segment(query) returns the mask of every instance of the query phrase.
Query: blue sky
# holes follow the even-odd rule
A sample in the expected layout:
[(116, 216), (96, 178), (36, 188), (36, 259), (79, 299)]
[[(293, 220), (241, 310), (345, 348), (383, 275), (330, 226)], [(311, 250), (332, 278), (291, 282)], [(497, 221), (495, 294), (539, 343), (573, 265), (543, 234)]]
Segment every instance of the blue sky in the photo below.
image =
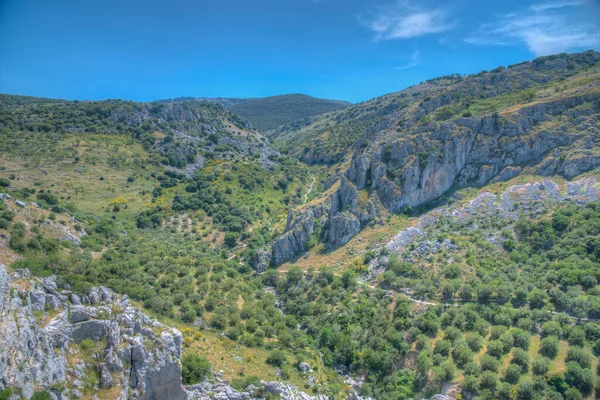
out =
[(429, 0), (187, 0), (0, 0), (0, 92), (70, 99), (94, 99), (119, 98), (142, 101), (181, 96), (212, 97), (258, 97), (288, 93), (304, 93), (318, 97), (341, 99), (357, 102), (399, 90), (433, 77), (454, 73), (468, 74), (553, 53), (600, 49), (600, 0), (577, 0), (495, 1), (473, 0), (436, 1)]

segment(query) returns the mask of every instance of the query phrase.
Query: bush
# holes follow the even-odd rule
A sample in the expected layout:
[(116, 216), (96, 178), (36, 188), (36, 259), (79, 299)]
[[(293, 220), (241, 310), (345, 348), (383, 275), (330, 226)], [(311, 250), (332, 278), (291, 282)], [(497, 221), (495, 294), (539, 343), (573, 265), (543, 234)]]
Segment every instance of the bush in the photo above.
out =
[(181, 362), (182, 364), (182, 373), (183, 383), (188, 385), (197, 383), (201, 382), (208, 377), (211, 371), (211, 367), (210, 363), (207, 359), (192, 353), (184, 355)]
[(5, 178), (0, 178), (0, 186), (5, 187), (11, 186), (10, 185), (11, 183), (9, 179)]
[(52, 398), (50, 394), (46, 391), (39, 391), (34, 393), (30, 400), (52, 400)]
[(11, 388), (7, 388), (5, 389), (0, 391), (0, 400), (8, 400), (12, 395), (13, 394)]
[(274, 351), (270, 353), (266, 360), (267, 363), (271, 365), (280, 367), (288, 361), (284, 352), (280, 350), (274, 350)]

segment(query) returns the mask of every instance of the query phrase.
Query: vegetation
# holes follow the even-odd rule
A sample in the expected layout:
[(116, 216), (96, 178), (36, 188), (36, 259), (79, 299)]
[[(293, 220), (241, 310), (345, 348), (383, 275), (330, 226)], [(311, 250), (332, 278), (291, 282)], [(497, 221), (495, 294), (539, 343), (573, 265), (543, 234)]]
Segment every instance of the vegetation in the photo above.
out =
[(199, 383), (208, 377), (211, 371), (211, 367), (208, 360), (195, 354), (191, 353), (183, 356), (181, 361), (182, 365), (182, 375), (183, 383), (188, 385), (193, 384)]
[[(554, 205), (517, 221), (492, 215), (474, 224), (440, 216), (426, 231), (440, 243), (451, 244), (454, 250), (423, 254), (411, 247), (392, 254), (384, 247), (366, 244), (364, 254), (345, 247), (342, 262), (322, 266), (313, 259), (303, 260), (304, 269), (290, 264), (256, 274), (248, 262), (284, 230), (287, 212), (317, 196), (313, 183), (338, 168), (307, 166), (272, 149), (266, 140), (219, 104), (199, 102), (134, 103), (117, 101), (81, 103), (0, 95), (0, 186), (13, 197), (0, 200), (0, 233), (10, 239), (0, 255), (11, 261), (11, 269), (28, 268), (36, 275), (56, 274), (58, 283), (82, 294), (100, 283), (128, 296), (148, 312), (184, 332), (183, 380), (187, 384), (197, 383), (228, 364), (227, 377), (237, 389), (267, 379), (291, 380), (312, 394), (346, 399), (349, 390), (335, 370), (364, 377), (360, 394), (379, 399), (405, 399), (434, 395), (445, 382), (459, 383), (463, 398), (573, 399), (593, 396), (598, 383), (598, 357), (600, 353), (600, 203)], [(536, 84), (546, 65), (565, 58), (535, 60), (528, 75), (518, 66), (465, 77), (449, 76), (427, 82), (414, 88), (310, 120), (293, 122), (273, 133), (281, 148), (307, 161), (334, 163), (343, 160), (351, 146), (370, 146), (380, 122), (396, 112), (407, 117), (392, 128), (396, 135), (409, 125), (425, 128), (449, 120), (534, 101), (549, 88)], [(585, 69), (594, 68), (584, 55), (573, 56), (575, 67), (555, 70), (546, 82), (567, 84)], [(86, 340), (77, 346), (79, 358), (94, 358), (102, 347)], [(373, 282), (361, 283), (368, 264), (377, 258), (383, 271)], [(409, 215), (389, 216), (382, 210), (381, 221), (400, 221), (408, 227), (418, 222)], [(298, 366), (307, 361), (318, 383), (311, 386)], [(99, 384), (98, 371), (86, 371), (86, 388)], [(365, 243), (382, 230), (390, 226), (365, 229)], [(511, 90), (497, 83), (500, 76), (520, 90)], [(483, 233), (492, 228), (500, 233), (491, 240)], [(151, 115), (144, 123), (130, 116)], [(16, 198), (29, 203), (25, 208), (15, 205)], [(467, 201), (469, 197), (457, 192), (456, 201)], [(449, 93), (450, 101), (442, 106), (441, 99)], [(64, 229), (76, 239), (66, 240)]]
[(233, 105), (229, 108), (235, 113), (249, 121), (254, 127), (263, 131), (267, 131), (289, 123), (295, 120), (339, 110), (346, 107), (350, 104), (343, 101), (319, 99), (300, 94), (284, 95), (253, 99), (249, 99)]

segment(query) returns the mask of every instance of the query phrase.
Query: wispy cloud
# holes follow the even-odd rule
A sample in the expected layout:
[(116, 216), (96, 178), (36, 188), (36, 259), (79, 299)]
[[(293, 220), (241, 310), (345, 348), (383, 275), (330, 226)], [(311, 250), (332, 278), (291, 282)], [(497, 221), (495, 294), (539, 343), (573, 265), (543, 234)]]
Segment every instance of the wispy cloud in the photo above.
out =
[(532, 11), (544, 11), (552, 9), (557, 9), (571, 6), (575, 6), (583, 4), (586, 1), (582, 0), (565, 0), (563, 1), (551, 1), (535, 4), (530, 7)]
[(376, 40), (403, 39), (412, 38), (424, 35), (444, 32), (457, 26), (456, 21), (450, 20), (446, 12), (441, 9), (428, 9), (422, 6), (411, 3), (407, 1), (399, 1), (389, 6), (382, 8), (369, 18), (358, 17), (362, 24), (374, 32)]
[(419, 65), (419, 60), (420, 52), (419, 50), (415, 50), (410, 57), (410, 60), (404, 64), (399, 66), (394, 67), (394, 69), (399, 70), (404, 70), (412, 68)]
[(577, 0), (565, 0), (540, 3), (535, 4), (525, 11), (511, 13), (498, 17), (496, 21), (492, 23), (482, 24), (478, 30), (466, 38), (466, 42), (476, 45), (513, 45), (521, 43), (526, 45), (531, 52), (537, 56), (545, 55), (562, 52), (571, 49), (579, 49), (596, 47), (600, 45), (600, 29), (594, 25), (589, 25), (573, 19), (567, 19), (565, 13), (556, 11), (562, 8), (581, 5), (585, 1)]

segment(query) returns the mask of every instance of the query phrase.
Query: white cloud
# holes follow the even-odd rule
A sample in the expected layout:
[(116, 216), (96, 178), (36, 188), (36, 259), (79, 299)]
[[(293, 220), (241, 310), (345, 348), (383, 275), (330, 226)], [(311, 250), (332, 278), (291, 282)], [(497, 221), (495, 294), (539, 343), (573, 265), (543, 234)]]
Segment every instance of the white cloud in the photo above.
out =
[(481, 25), (480, 29), (465, 39), (468, 43), (476, 45), (507, 45), (524, 44), (534, 55), (539, 56), (562, 52), (572, 49), (585, 49), (600, 46), (600, 31), (598, 26), (588, 25), (572, 18), (567, 19), (565, 14), (555, 11), (564, 7), (580, 5), (583, 1), (571, 0), (533, 4), (525, 13), (511, 13), (498, 17), (496, 22)]
[(441, 9), (426, 9), (420, 6), (404, 1), (398, 1), (390, 6), (379, 10), (373, 17), (362, 23), (374, 32), (376, 40), (401, 39), (411, 38), (429, 34), (440, 33), (456, 27), (456, 22), (449, 20), (445, 11)]
[(536, 11), (543, 11), (553, 9), (557, 9), (571, 6), (575, 6), (583, 4), (585, 0), (566, 0), (562, 1), (552, 1), (541, 3), (535, 4), (531, 6), (531, 10)]
[(415, 50), (410, 57), (410, 60), (406, 63), (402, 65), (398, 66), (397, 66), (393, 69), (399, 70), (403, 70), (415, 67), (415, 66), (419, 65), (419, 60), (420, 52), (419, 50)]

